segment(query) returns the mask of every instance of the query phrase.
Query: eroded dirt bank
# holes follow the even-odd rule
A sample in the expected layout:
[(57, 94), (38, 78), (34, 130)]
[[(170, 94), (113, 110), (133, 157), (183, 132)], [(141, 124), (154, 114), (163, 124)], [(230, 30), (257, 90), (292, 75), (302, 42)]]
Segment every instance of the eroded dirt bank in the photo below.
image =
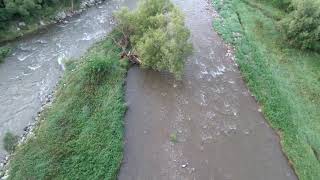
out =
[(180, 179), (241, 180), (291, 180), (296, 178), (281, 150), (277, 136), (267, 124), (262, 115), (257, 104), (246, 87), (228, 48), (217, 34), (212, 30), (212, 24), (214, 13), (209, 3), (205, 0), (174, 0), (186, 15), (186, 22), (191, 31), (193, 44), (195, 49), (193, 56), (188, 59), (184, 76), (182, 82), (175, 81), (169, 74), (141, 70), (135, 67), (130, 69), (127, 80), (126, 97), (129, 107), (126, 117), (126, 138), (124, 162), (119, 176), (120, 180)]

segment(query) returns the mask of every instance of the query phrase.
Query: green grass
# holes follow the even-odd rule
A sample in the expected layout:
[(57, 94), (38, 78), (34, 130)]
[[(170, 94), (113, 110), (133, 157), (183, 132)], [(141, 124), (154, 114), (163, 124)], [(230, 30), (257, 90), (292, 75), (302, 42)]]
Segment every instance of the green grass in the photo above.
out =
[(288, 157), (297, 174), (301, 180), (320, 180), (320, 110), (320, 55), (315, 52), (303, 51), (289, 47), (282, 37), (277, 28), (277, 19), (281, 19), (281, 14), (280, 10), (264, 2), (264, 3), (254, 0), (213, 0), (214, 5), (223, 18), (214, 21), (215, 28), (227, 42), (235, 45), (237, 61), (244, 77), (250, 89), (256, 98), (263, 107), (264, 114), (271, 125), (281, 136), (281, 143), (284, 151)]
[(67, 71), (63, 79), (60, 83), (53, 104), (42, 113), (40, 119), (40, 123), (35, 132), (36, 137), (31, 137), (24, 145), (18, 146), (10, 163), (9, 171), (10, 175), (9, 179), (80, 179), (89, 180), (100, 179), (116, 179), (123, 155), (123, 121), (126, 108), (124, 100), (124, 80), (127, 70), (127, 63), (122, 63), (119, 59), (119, 49), (115, 47), (110, 40), (104, 40), (95, 46), (80, 60), (67, 63)]

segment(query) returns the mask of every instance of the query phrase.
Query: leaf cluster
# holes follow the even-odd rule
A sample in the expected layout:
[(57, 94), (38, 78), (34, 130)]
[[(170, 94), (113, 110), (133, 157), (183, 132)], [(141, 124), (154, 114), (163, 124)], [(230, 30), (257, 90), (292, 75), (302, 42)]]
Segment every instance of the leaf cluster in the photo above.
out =
[(130, 46), (134, 52), (138, 55), (141, 60), (141, 66), (144, 68), (148, 68), (159, 71), (167, 71), (174, 74), (177, 78), (181, 78), (183, 72), (185, 59), (192, 52), (192, 46), (188, 41), (190, 34), (189, 30), (185, 26), (183, 14), (168, 0), (141, 0), (138, 9), (135, 11), (130, 11), (126, 8), (123, 9), (116, 13), (115, 17), (117, 21), (117, 26), (116, 30), (122, 32), (123, 36), (128, 37)]

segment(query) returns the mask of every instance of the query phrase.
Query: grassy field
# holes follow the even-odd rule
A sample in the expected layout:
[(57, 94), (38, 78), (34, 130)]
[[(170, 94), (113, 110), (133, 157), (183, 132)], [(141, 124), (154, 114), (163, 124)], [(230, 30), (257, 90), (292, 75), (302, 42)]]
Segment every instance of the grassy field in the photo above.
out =
[(282, 37), (277, 28), (277, 20), (281, 19), (284, 12), (265, 2), (254, 0), (213, 0), (214, 7), (223, 18), (214, 21), (215, 28), (227, 42), (235, 45), (237, 61), (244, 77), (250, 89), (256, 98), (263, 107), (264, 114), (271, 125), (278, 133), (281, 137), (281, 142), (284, 152), (288, 157), (297, 174), (301, 180), (320, 180), (320, 107), (320, 54), (313, 52), (303, 51), (289, 47)]
[(126, 108), (124, 100), (124, 80), (127, 70), (127, 63), (122, 63), (119, 59), (119, 49), (115, 48), (110, 40), (104, 40), (91, 49), (81, 60), (67, 62), (67, 71), (60, 83), (53, 104), (46, 109), (41, 115), (40, 119), (40, 123), (35, 132), (35, 136), (29, 139), (26, 144), (18, 147), (10, 163), (10, 175), (9, 179), (82, 179), (86, 180), (103, 179), (116, 179), (123, 155), (123, 121)]

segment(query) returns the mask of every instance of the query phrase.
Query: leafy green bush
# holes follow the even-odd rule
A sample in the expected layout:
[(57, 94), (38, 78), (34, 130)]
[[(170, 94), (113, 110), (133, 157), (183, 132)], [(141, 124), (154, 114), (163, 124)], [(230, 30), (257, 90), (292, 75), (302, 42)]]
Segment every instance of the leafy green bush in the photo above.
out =
[(320, 0), (294, 0), (292, 3), (292, 7), (293, 11), (286, 16), (280, 23), (281, 29), (285, 37), (289, 42), (290, 44), (303, 49), (318, 49), (320, 41)]
[[(261, 4), (271, 5), (276, 8), (283, 10), (287, 10), (290, 5), (292, 0), (243, 0), (241, 1), (248, 2), (249, 2), (250, 5), (254, 4), (257, 5), (263, 5)], [(263, 7), (264, 6), (259, 6), (259, 8)]]
[(4, 148), (7, 152), (11, 152), (10, 153), (14, 151), (18, 141), (18, 136), (16, 136), (9, 132), (8, 131), (5, 135), (4, 140)]
[(100, 83), (100, 80), (106, 78), (103, 76), (107, 76), (115, 67), (115, 62), (113, 61), (107, 60), (105, 57), (96, 55), (92, 57), (91, 58), (87, 63), (86, 69), (84, 72), (86, 73), (85, 77), (90, 83), (94, 82), (95, 83)]
[(0, 47), (0, 63), (3, 62), (4, 59), (8, 56), (11, 51), (11, 49), (7, 47)]
[(64, 6), (71, 7), (73, 3), (79, 3), (79, 0), (72, 0), (74, 1), (68, 0), (0, 0), (0, 30), (2, 29), (6, 29), (9, 23), (13, 21), (28, 21), (32, 19), (37, 19), (41, 16), (48, 16), (53, 14), (46, 14), (49, 12), (56, 12), (51, 10), (53, 9), (58, 10), (59, 8)]
[(188, 41), (190, 34), (189, 30), (185, 27), (183, 14), (168, 0), (141, 0), (139, 7), (136, 11), (131, 12), (127, 9), (123, 9), (115, 15), (118, 25), (116, 30), (122, 32), (123, 36), (120, 44), (126, 48), (130, 46), (131, 51), (138, 57), (138, 61), (143, 68), (149, 68), (160, 71), (168, 71), (174, 74), (177, 78), (181, 78), (183, 71), (185, 58), (189, 55), (192, 50), (192, 46)]

